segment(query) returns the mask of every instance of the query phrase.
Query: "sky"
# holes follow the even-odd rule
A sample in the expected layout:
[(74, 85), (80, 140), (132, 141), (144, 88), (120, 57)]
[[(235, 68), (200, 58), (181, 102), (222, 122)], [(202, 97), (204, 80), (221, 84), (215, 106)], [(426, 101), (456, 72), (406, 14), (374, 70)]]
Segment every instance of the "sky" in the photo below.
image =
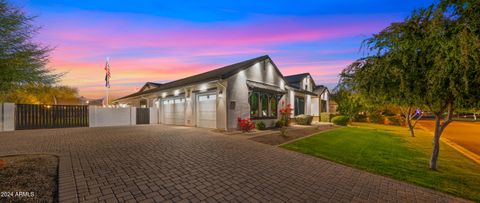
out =
[(284, 75), (310, 72), (317, 85), (323, 84), (332, 89), (337, 82), (339, 73), (350, 63), (365, 55), (360, 49), (362, 41), (385, 28), (391, 23), (403, 20), (413, 9), (423, 7), (434, 2), (429, 0), (363, 0), (359, 1), (319, 0), (306, 0), (288, 1), (282, 0), (230, 1), (226, 0), (218, 1), (207, 0), (201, 1), (160, 1), (144, 0), (126, 1), (104, 0), (69, 0), (11, 0), (10, 3), (21, 8), (29, 15), (37, 16), (33, 24), (41, 27), (34, 40), (40, 43), (54, 48), (48, 67), (57, 72), (66, 73), (60, 84), (78, 87), (80, 95), (90, 98), (100, 98), (105, 96), (104, 68), (106, 58), (110, 58), (111, 74), (110, 98), (115, 98), (135, 92), (147, 81), (163, 83), (186, 77), (266, 54), (270, 56)]

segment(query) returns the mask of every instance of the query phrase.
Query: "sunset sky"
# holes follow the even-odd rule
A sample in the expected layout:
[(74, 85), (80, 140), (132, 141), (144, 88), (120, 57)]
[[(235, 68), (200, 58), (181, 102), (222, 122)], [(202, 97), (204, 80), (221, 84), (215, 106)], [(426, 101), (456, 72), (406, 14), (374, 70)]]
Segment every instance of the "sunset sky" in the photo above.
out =
[(61, 84), (77, 87), (81, 96), (95, 98), (104, 97), (104, 66), (106, 57), (110, 58), (112, 79), (110, 92), (112, 97), (119, 97), (136, 91), (147, 81), (164, 83), (262, 55), (269, 54), (285, 75), (307, 72), (311, 73), (317, 84), (322, 84), (332, 87), (336, 84), (340, 70), (357, 58), (363, 55), (359, 50), (362, 40), (393, 22), (402, 20), (415, 8), (426, 6), (433, 1), (407, 0), (403, 1), (383, 0), (341, 1), (336, 0), (324, 1), (284, 1), (280, 0), (254, 1), (165, 1), (137, 0), (131, 1), (99, 0), (64, 1), (59, 0), (18, 0), (9, 2), (22, 8), (30, 15), (38, 16), (34, 24), (42, 27), (35, 39), (40, 43), (54, 47), (49, 66), (59, 72), (68, 72)]

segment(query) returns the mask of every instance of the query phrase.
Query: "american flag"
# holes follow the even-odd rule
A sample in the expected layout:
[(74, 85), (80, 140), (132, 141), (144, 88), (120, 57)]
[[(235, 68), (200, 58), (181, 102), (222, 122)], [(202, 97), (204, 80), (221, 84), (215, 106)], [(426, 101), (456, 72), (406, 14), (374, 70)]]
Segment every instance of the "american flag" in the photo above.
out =
[(109, 60), (107, 59), (105, 66), (106, 75), (105, 76), (105, 87), (110, 88), (110, 83), (109, 81), (111, 77), (110, 73), (110, 69)]

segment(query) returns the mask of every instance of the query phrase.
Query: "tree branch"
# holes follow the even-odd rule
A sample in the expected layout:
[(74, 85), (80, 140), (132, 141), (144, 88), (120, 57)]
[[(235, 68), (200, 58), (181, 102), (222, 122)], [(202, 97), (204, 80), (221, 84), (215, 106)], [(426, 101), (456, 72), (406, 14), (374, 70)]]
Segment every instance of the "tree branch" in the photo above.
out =
[(453, 121), (452, 118), (453, 113), (454, 109), (453, 106), (453, 102), (448, 102), (448, 107), (447, 116), (444, 120), (444, 121), (441, 125), (441, 130), (440, 128), (441, 132), (440, 130), (441, 134), (449, 124)]

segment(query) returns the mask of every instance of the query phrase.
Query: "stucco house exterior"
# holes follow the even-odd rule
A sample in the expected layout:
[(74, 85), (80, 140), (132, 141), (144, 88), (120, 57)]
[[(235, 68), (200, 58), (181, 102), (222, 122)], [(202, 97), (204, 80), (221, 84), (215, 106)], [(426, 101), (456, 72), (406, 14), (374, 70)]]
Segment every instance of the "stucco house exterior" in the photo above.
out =
[(321, 112), (329, 112), (329, 92), (327, 88), (321, 85), (317, 86), (309, 73), (305, 73), (284, 77), (275, 64), (269, 56), (265, 55), (196, 75), (163, 84), (148, 82), (137, 92), (115, 100), (115, 104), (121, 106), (144, 107), (159, 107), (159, 123), (231, 130), (238, 128), (237, 118), (249, 118), (255, 121), (263, 121), (267, 127), (274, 125), (276, 121), (280, 119), (279, 110), (288, 104), (294, 109), (295, 115), (304, 114), (318, 117)]

